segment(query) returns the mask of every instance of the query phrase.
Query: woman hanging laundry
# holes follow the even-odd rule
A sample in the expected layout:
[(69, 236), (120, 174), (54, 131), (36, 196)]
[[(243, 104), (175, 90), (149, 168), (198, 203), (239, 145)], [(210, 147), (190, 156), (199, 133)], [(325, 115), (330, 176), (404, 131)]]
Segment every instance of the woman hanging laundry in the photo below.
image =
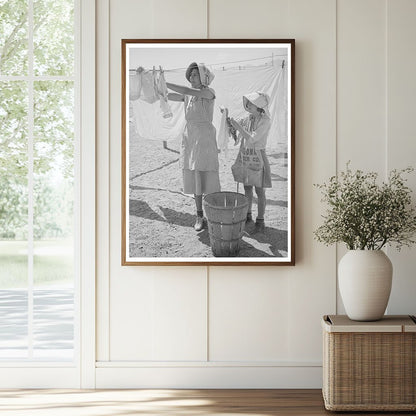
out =
[(168, 94), (168, 99), (174, 101), (184, 101), (186, 125), (181, 147), (181, 164), (183, 175), (183, 183), (184, 193), (194, 194), (196, 206), (196, 221), (194, 227), (197, 232), (206, 227), (207, 222), (203, 215), (202, 198), (204, 194), (220, 191), (218, 151), (216, 140), (216, 130), (212, 122), (215, 98), (215, 91), (209, 87), (215, 75), (202, 63), (192, 62), (187, 69), (185, 76), (190, 83), (190, 87), (170, 83), (166, 81), (167, 88), (176, 92)]

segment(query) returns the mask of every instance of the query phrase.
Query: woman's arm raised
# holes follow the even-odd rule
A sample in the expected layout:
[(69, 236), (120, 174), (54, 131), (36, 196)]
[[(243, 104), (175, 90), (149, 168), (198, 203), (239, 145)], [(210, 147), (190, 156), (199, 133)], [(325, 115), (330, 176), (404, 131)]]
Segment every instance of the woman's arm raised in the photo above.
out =
[(188, 95), (197, 96), (195, 97), (210, 99), (214, 99), (215, 97), (214, 93), (209, 89), (197, 89), (184, 86), (170, 83), (166, 81), (166, 86), (170, 89), (181, 94)]
[(173, 101), (183, 102), (184, 100), (184, 95), (182, 94), (172, 93), (168, 93), (167, 98), (168, 96), (168, 100)]

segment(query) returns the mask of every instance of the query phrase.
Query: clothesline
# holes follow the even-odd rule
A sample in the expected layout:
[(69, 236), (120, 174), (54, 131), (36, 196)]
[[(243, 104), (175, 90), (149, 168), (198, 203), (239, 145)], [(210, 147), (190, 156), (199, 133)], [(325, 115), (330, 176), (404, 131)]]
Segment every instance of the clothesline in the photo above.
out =
[[(249, 59), (246, 60), (232, 61), (220, 63), (205, 64), (208, 66), (211, 67), (222, 65), (224, 65), (233, 64), (246, 62), (257, 61), (267, 59), (272, 59), (272, 64), (273, 62), (274, 57), (287, 56), (287, 54), (272, 54), (274, 55), (269, 55), (264, 57)], [(184, 67), (182, 68), (166, 69), (165, 72), (170, 72), (182, 70), (186, 70), (187, 68), (188, 67)], [(135, 71), (136, 71), (136, 68), (132, 68), (134, 69), (129, 69), (130, 72)], [(244, 67), (239, 67), (239, 69), (244, 69)], [(222, 70), (225, 70), (224, 66)], [(266, 61), (266, 65), (268, 64)], [(232, 69), (234, 68), (230, 68), (228, 69)]]

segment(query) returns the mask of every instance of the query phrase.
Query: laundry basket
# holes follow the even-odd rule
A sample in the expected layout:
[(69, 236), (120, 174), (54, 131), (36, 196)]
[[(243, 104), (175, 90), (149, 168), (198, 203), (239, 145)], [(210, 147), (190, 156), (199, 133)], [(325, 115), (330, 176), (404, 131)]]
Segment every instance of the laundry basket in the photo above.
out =
[(242, 236), (244, 231), (248, 208), (248, 201), (244, 194), (233, 192), (218, 192), (209, 194), (204, 197), (204, 208), (208, 222), (208, 226), (211, 248), (214, 256), (219, 257), (233, 257), (239, 254)]

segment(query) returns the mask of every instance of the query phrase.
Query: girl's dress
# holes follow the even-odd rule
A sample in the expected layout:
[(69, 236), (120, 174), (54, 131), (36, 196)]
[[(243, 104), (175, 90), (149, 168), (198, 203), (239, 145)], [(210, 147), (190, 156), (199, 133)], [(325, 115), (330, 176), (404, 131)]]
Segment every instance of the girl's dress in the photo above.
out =
[(252, 139), (246, 141), (246, 147), (253, 147), (257, 150), (259, 150), (262, 157), (263, 163), (263, 173), (262, 188), (271, 188), (272, 186), (270, 165), (265, 151), (268, 136), (270, 131), (271, 125), (271, 121), (269, 117), (263, 114), (256, 124), (256, 120), (254, 116), (250, 116), (242, 121), (243, 128), (246, 128), (252, 137)]
[[(218, 152), (216, 140), (216, 129), (212, 123), (214, 106), (215, 99), (208, 99), (185, 95), (185, 113), (186, 125), (182, 143), (181, 162), (183, 173), (184, 193), (200, 195), (220, 191), (219, 171)], [(209, 87), (210, 91), (215, 95), (215, 91)]]

